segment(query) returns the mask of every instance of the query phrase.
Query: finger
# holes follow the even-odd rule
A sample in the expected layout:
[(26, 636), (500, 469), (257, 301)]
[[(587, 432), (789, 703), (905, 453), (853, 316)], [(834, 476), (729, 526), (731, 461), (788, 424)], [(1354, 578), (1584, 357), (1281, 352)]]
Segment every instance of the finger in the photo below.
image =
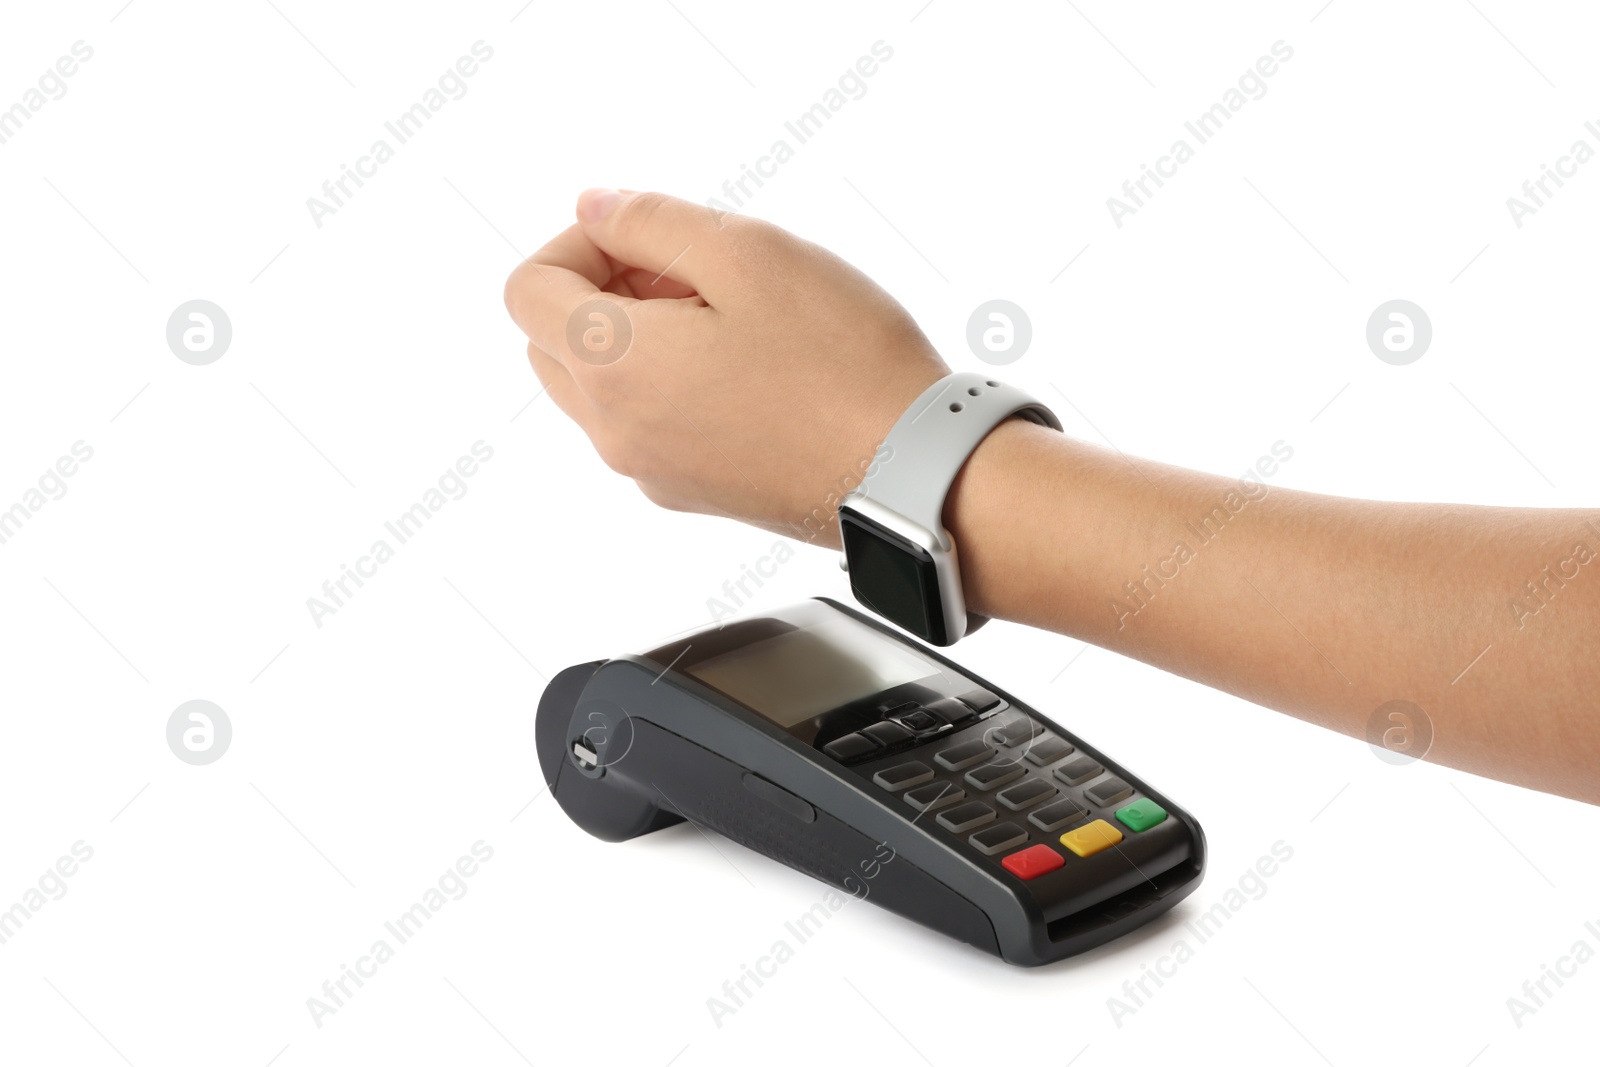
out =
[(549, 241), (529, 258), (536, 265), (558, 267), (579, 275), (598, 288), (602, 288), (618, 273), (619, 265), (599, 249), (579, 225), (574, 224)]
[(685, 299), (699, 297), (693, 288), (679, 281), (654, 271), (624, 266), (613, 278), (611, 283), (606, 288), (610, 291), (642, 299)]
[(624, 295), (604, 293), (599, 286), (610, 283), (610, 271), (603, 256), (574, 227), (519, 265), (505, 284), (504, 298), (508, 312), (530, 341), (548, 355), (565, 362), (570, 355), (569, 324), (587, 302), (603, 298), (619, 308), (624, 316), (639, 301)]
[(713, 307), (726, 300), (737, 287), (740, 255), (733, 254), (748, 238), (748, 228), (741, 219), (719, 227), (718, 217), (710, 209), (655, 192), (623, 193), (616, 190), (591, 189), (579, 198), (578, 219), (584, 233), (602, 252), (627, 265), (671, 279), (701, 294)]
[(580, 226), (575, 224), (550, 242), (533, 257), (530, 272), (534, 266), (559, 266), (582, 276), (602, 290), (643, 299), (657, 298), (678, 299), (696, 295), (692, 287), (654, 270), (633, 266), (605, 253), (594, 244)]

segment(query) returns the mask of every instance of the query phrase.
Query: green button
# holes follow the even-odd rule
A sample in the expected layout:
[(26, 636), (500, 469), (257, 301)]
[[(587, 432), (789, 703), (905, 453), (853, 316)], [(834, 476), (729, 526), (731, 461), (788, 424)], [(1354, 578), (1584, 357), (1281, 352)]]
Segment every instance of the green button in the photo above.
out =
[(1125, 825), (1135, 832), (1142, 831), (1159, 824), (1167, 818), (1168, 813), (1153, 800), (1149, 798), (1142, 798), (1116, 811), (1114, 816)]

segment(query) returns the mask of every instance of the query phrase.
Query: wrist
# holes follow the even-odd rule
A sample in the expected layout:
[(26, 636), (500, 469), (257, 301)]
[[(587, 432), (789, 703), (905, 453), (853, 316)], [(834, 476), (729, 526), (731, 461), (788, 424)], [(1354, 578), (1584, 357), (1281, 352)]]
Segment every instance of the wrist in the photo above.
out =
[(845, 561), (856, 600), (934, 645), (952, 645), (986, 618), (966, 596), (960, 545), (949, 533), (945, 515), (955, 481), (980, 447), (1014, 415), (1060, 432), (1061, 424), (1050, 409), (1023, 390), (975, 372), (950, 373), (928, 386), (900, 417), (884, 440), (885, 462), (844, 503), (840, 515)]
[(1037, 615), (1032, 600), (1038, 594), (1040, 567), (1059, 570), (1050, 560), (1065, 561), (1067, 530), (1051, 521), (1054, 502), (1066, 499), (1065, 470), (1058, 460), (1072, 441), (1058, 431), (1016, 417), (999, 424), (972, 453), (951, 486), (945, 502), (944, 522), (956, 546), (967, 609), (989, 617), (1024, 620)]

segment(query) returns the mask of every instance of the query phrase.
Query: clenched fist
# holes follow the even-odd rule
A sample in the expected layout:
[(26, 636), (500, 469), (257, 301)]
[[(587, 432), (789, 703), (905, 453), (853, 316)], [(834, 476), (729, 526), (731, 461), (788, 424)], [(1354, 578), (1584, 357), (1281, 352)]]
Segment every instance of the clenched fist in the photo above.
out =
[(649, 499), (666, 508), (727, 516), (783, 534), (837, 547), (836, 505), (861, 479), (889, 428), (922, 390), (949, 371), (907, 312), (881, 288), (841, 259), (768, 223), (715, 212), (659, 193), (589, 190), (579, 198), (576, 223), (515, 269), (505, 288), (506, 307), (530, 340), (528, 358), (556, 404), (583, 429), (608, 467), (635, 480)]

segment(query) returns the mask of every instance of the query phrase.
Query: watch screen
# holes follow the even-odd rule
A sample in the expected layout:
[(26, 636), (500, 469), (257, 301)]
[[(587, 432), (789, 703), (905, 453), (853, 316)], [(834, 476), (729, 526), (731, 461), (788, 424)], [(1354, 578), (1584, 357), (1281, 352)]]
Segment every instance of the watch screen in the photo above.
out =
[(939, 595), (937, 575), (932, 558), (925, 550), (891, 533), (878, 524), (850, 510), (841, 510), (840, 515), (842, 536), (853, 593), (861, 603), (905, 629), (935, 644), (946, 644), (946, 630)]
[(784, 728), (893, 687), (937, 674), (939, 666), (918, 656), (866, 626), (836, 614), (825, 621), (784, 632), (688, 666), (685, 672), (736, 700)]

